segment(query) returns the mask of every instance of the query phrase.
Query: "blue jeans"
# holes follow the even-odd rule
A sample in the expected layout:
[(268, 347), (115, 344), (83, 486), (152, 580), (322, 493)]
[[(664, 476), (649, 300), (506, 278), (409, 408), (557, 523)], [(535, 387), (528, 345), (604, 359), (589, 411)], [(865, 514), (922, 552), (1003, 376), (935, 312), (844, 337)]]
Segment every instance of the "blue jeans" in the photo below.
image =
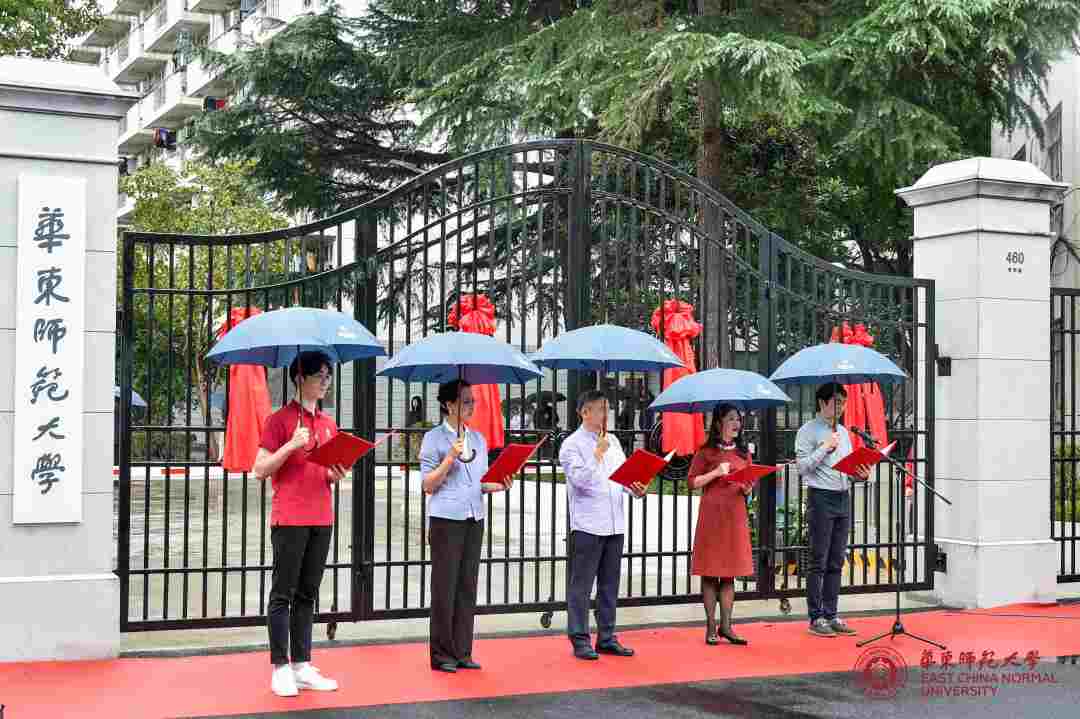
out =
[(807, 603), (810, 623), (821, 617), (830, 620), (837, 618), (839, 592), (850, 524), (850, 492), (808, 488), (807, 515), (810, 558), (810, 566), (807, 578)]

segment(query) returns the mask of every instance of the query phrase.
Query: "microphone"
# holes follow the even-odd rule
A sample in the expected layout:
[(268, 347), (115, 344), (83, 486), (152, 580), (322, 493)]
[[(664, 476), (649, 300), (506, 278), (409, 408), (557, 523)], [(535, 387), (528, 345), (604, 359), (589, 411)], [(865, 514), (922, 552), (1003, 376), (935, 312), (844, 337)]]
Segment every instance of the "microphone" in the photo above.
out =
[(858, 428), (852, 427), (848, 427), (849, 431), (853, 432), (867, 443), (868, 446), (872, 448), (877, 445), (877, 440), (873, 436)]

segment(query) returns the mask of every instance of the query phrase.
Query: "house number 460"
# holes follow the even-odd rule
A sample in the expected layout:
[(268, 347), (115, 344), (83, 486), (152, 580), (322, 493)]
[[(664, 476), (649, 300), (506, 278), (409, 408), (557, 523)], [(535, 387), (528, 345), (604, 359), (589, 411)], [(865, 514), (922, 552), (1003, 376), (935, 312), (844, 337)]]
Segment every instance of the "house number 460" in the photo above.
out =
[(1022, 266), (1024, 263), (1024, 253), (1021, 251), (1011, 251), (1006, 254), (1005, 261), (1009, 272), (1022, 273)]

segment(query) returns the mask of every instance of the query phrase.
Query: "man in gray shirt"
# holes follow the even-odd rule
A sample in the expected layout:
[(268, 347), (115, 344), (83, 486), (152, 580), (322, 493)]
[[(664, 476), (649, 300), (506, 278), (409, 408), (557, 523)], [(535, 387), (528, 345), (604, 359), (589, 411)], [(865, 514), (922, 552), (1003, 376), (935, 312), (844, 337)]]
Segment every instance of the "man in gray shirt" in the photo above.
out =
[[(851, 505), (849, 476), (832, 468), (853, 450), (848, 430), (838, 423), (833, 431), (834, 418), (843, 417), (847, 397), (844, 387), (835, 382), (820, 386), (816, 393), (817, 416), (799, 429), (796, 439), (796, 454), (798, 471), (807, 489), (807, 521), (811, 564), (807, 578), (807, 601), (811, 634), (826, 637), (857, 633), (838, 616), (838, 598), (850, 524)], [(870, 468), (862, 465), (857, 471), (857, 479), (865, 480), (870, 475)]]

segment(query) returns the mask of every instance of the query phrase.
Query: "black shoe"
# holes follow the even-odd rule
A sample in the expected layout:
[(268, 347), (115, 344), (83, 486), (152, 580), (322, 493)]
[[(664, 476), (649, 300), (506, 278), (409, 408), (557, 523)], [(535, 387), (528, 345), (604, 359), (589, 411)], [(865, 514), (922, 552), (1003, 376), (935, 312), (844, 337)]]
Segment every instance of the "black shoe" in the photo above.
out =
[(437, 664), (432, 664), (431, 667), (433, 670), (446, 672), (451, 673), (456, 673), (458, 664), (454, 662), (444, 662)]
[(748, 641), (736, 635), (729, 629), (721, 629), (720, 636), (721, 636), (734, 645), (744, 646), (748, 645)]
[(457, 661), (457, 667), (463, 669), (479, 670), (482, 668), (480, 664), (470, 659), (468, 660)]
[(583, 646), (581, 647), (574, 647), (573, 653), (576, 658), (587, 660), (597, 660), (599, 657), (598, 653), (589, 646)]
[(608, 654), (627, 657), (634, 655), (634, 650), (623, 646), (616, 640), (612, 640), (603, 644), (597, 644), (596, 649), (598, 653)]

